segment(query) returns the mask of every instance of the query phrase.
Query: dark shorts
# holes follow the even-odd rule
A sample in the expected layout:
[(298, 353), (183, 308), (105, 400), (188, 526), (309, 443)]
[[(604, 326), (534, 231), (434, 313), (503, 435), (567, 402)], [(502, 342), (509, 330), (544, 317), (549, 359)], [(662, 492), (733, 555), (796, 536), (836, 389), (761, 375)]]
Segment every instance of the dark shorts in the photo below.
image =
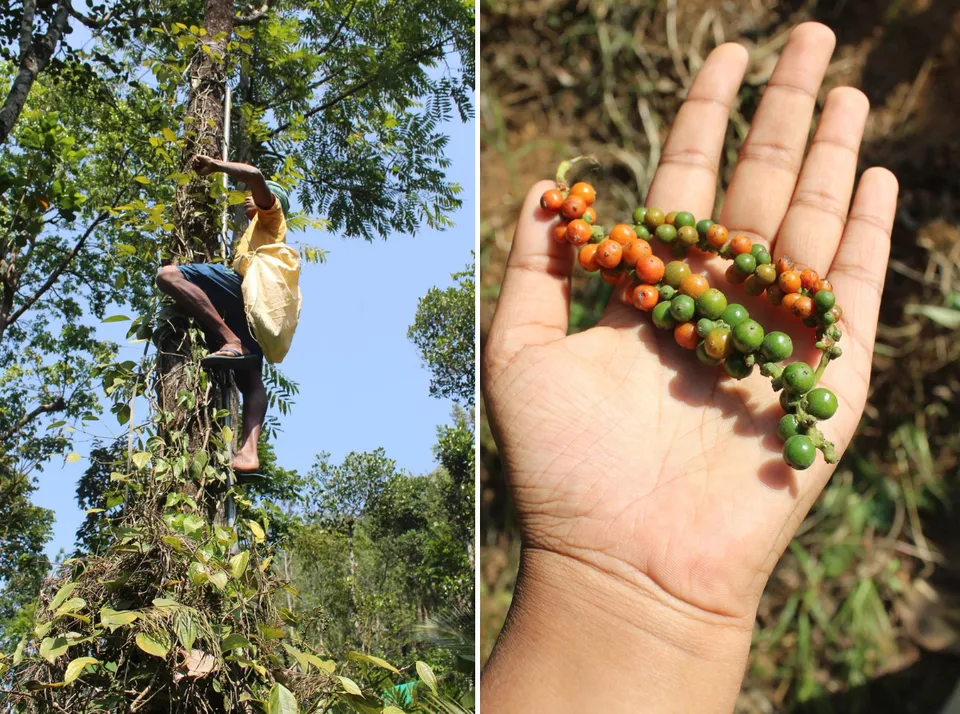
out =
[(230, 330), (236, 334), (245, 348), (252, 354), (262, 356), (262, 350), (252, 335), (247, 321), (241, 289), (242, 277), (234, 271), (221, 264), (190, 264), (177, 267), (185, 279), (198, 287), (206, 294), (225, 322)]

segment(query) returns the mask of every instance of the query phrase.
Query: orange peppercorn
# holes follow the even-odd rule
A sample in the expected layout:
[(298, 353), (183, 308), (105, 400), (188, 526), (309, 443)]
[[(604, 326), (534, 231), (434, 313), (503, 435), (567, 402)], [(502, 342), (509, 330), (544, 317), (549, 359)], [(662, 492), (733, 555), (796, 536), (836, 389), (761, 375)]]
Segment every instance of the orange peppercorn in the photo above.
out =
[(803, 296), (798, 293), (791, 293), (784, 295), (780, 303), (783, 308), (789, 311), (792, 311), (793, 306), (798, 299)]
[(790, 270), (780, 274), (778, 280), (778, 284), (783, 291), (787, 294), (796, 293), (801, 289), (801, 282), (800, 273), (794, 270)]
[(687, 322), (679, 325), (674, 329), (674, 337), (677, 344), (686, 349), (692, 350), (696, 349), (700, 339), (693, 322)]
[(635, 266), (636, 273), (639, 279), (649, 284), (656, 284), (664, 277), (665, 266), (660, 258), (652, 254), (638, 260)]
[(808, 290), (813, 290), (820, 279), (816, 271), (809, 269), (803, 269), (800, 274), (801, 286)]
[(679, 292), (695, 299), (709, 288), (709, 282), (704, 276), (697, 274), (691, 274), (682, 280), (679, 287)]
[(598, 245), (594, 243), (587, 243), (580, 248), (578, 255), (578, 260), (581, 267), (590, 272), (595, 272), (601, 268), (596, 260), (596, 254)]
[(675, 220), (678, 213), (677, 211), (673, 211), (665, 215), (664, 223), (671, 225), (675, 225)]
[(548, 189), (541, 197), (540, 204), (543, 209), (553, 212), (558, 212), (563, 204), (564, 198), (562, 193), (556, 189)]
[(768, 286), (766, 293), (767, 300), (773, 305), (780, 305), (786, 295), (781, 288), (776, 284)]
[(582, 218), (591, 225), (593, 225), (596, 223), (597, 215), (595, 209), (591, 206), (589, 206), (584, 213)]
[(627, 273), (614, 269), (609, 269), (601, 267), (600, 273), (603, 280), (607, 283), (613, 285), (618, 285), (627, 275)]
[(634, 267), (639, 259), (652, 255), (652, 250), (648, 242), (640, 238), (634, 238), (627, 243), (623, 248), (623, 262), (630, 267)]
[(833, 286), (827, 279), (822, 279), (817, 282), (812, 291), (815, 295), (818, 292), (825, 290), (826, 291), (833, 291)]
[(554, 227), (552, 236), (555, 242), (560, 243), (567, 243), (567, 232), (568, 222), (562, 220)]
[(714, 224), (707, 230), (706, 237), (707, 243), (713, 247), (718, 249), (724, 246), (728, 239), (728, 231), (726, 227), (720, 224)]
[(746, 280), (746, 276), (739, 272), (734, 265), (730, 265), (727, 269), (725, 275), (728, 282), (732, 284), (742, 284)]
[(802, 319), (810, 317), (814, 312), (814, 307), (812, 299), (809, 297), (801, 294), (793, 303), (791, 309), (794, 314)]
[(574, 245), (581, 246), (590, 241), (592, 234), (592, 229), (590, 225), (582, 219), (575, 219), (570, 221), (567, 227), (567, 240)]
[(590, 206), (594, 203), (596, 196), (595, 189), (589, 183), (583, 182), (578, 182), (571, 187), (570, 191), (570, 195), (582, 198), (586, 205)]
[(656, 306), (659, 300), (659, 291), (655, 286), (648, 284), (642, 284), (633, 289), (632, 296), (633, 305), (638, 309), (645, 311), (650, 311)]
[(575, 195), (569, 195), (561, 206), (561, 210), (564, 216), (569, 219), (577, 219), (582, 217), (587, 209), (587, 205), (583, 198)]
[(602, 268), (612, 269), (618, 266), (622, 259), (622, 246), (614, 240), (606, 239), (599, 243), (596, 255), (597, 260)]
[(608, 238), (617, 242), (622, 246), (626, 246), (630, 240), (635, 239), (638, 237), (636, 232), (631, 225), (623, 224), (616, 224), (610, 231)]
[(776, 265), (778, 275), (782, 274), (785, 272), (792, 271), (794, 267), (794, 262), (790, 257), (784, 256), (777, 260)]
[(735, 255), (750, 253), (752, 248), (752, 242), (749, 237), (744, 234), (739, 234), (733, 238), (731, 242), (731, 249)]

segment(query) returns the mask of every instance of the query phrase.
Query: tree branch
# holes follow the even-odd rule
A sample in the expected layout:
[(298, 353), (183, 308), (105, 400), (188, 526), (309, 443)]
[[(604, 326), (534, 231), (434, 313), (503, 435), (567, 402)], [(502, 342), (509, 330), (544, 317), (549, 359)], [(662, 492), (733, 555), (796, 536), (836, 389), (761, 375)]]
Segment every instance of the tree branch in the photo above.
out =
[(0, 111), (0, 146), (5, 142), (17, 121), (25, 103), (28, 94), (39, 73), (46, 67), (66, 27), (70, 7), (69, 0), (59, 0), (58, 7), (45, 35), (38, 43), (34, 43), (33, 34), (35, 18), (36, 0), (24, 0), (20, 39), (20, 55), (19, 70), (16, 76)]
[[(320, 113), (368, 87), (380, 78), (381, 73), (376, 73), (361, 82), (349, 88), (334, 98), (310, 110), (303, 115), (305, 119)], [(402, 67), (414, 62), (418, 62), (440, 49), (453, 38), (448, 37), (394, 65), (390, 68)], [(280, 133), (290, 128), (293, 122), (286, 122), (273, 131), (266, 137), (267, 142)]]
[(71, 250), (49, 276), (42, 286), (29, 298), (22, 304), (12, 316), (7, 319), (4, 329), (15, 322), (55, 284), (58, 279), (79, 252), (96, 227), (102, 223), (108, 216), (108, 212), (103, 212), (93, 221)]
[(270, 9), (270, 0), (266, 0), (260, 8), (246, 15), (236, 17), (233, 22), (233, 26), (245, 26), (254, 24), (260, 21)]
[(324, 54), (337, 42), (342, 31), (352, 15), (352, 13), (357, 3), (357, 0), (352, 0), (351, 4), (331, 38), (323, 48), (319, 52), (320, 56)]
[(21, 429), (38, 416), (45, 413), (50, 413), (62, 410), (66, 408), (66, 404), (62, 397), (58, 397), (54, 402), (47, 404), (42, 404), (25, 414), (9, 429), (6, 432), (0, 433), (0, 443), (5, 442), (18, 433)]

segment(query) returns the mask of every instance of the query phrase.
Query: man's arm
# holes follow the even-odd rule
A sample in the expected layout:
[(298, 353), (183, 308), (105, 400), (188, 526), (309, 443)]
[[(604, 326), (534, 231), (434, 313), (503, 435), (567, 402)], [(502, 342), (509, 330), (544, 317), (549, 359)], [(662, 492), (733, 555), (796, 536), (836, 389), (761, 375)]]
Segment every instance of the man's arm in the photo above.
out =
[(223, 172), (235, 180), (245, 184), (250, 187), (254, 201), (260, 209), (268, 210), (273, 207), (275, 199), (266, 182), (260, 170), (250, 164), (223, 161), (199, 154), (194, 160), (193, 165), (194, 170), (201, 176), (205, 176), (215, 172)]

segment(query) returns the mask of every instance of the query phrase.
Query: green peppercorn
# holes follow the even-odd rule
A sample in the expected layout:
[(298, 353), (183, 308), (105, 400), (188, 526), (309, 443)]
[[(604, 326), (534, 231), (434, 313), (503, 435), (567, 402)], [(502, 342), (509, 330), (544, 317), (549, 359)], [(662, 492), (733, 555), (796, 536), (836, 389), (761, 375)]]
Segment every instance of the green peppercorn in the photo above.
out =
[(711, 320), (715, 320), (720, 319), (727, 307), (727, 300), (724, 294), (719, 290), (715, 288), (709, 288), (700, 294), (696, 301), (698, 314)]
[(675, 240), (677, 236), (677, 230), (675, 226), (665, 223), (663, 223), (656, 228), (655, 233), (657, 239), (664, 243), (669, 244)]
[(838, 402), (837, 398), (833, 392), (824, 388), (814, 388), (806, 396), (806, 411), (818, 419), (829, 419), (835, 414), (838, 408)]
[(699, 236), (696, 230), (693, 226), (685, 225), (678, 228), (677, 235), (678, 243), (682, 244), (688, 248), (696, 245), (699, 240)]
[(739, 352), (735, 352), (726, 358), (723, 363), (726, 373), (735, 379), (743, 379), (749, 376), (753, 370), (753, 365), (745, 363), (745, 356)]
[(835, 294), (831, 291), (827, 290), (822, 290), (814, 294), (813, 301), (816, 312), (823, 314), (828, 313), (834, 306), (836, 302)]
[(832, 325), (836, 322), (836, 318), (835, 314), (831, 311), (824, 314), (820, 316), (821, 324), (828, 327)]
[(722, 313), (721, 318), (727, 325), (733, 327), (745, 320), (749, 319), (749, 314), (745, 307), (739, 304), (734, 303), (727, 306)]
[(732, 333), (734, 346), (741, 352), (746, 353), (752, 352), (760, 348), (764, 337), (764, 331), (761, 325), (752, 319), (748, 319), (737, 324), (734, 328)]
[(671, 313), (672, 301), (664, 301), (657, 304), (652, 311), (652, 320), (655, 326), (665, 330), (672, 329), (677, 325)]
[(778, 434), (781, 440), (785, 441), (799, 433), (798, 428), (799, 425), (796, 416), (792, 414), (786, 414), (780, 421), (778, 425)]
[(758, 264), (754, 272), (754, 274), (758, 282), (765, 287), (768, 287), (777, 281), (777, 274), (775, 266), (768, 263), (766, 264)]
[(806, 327), (817, 327), (819, 323), (817, 316), (811, 316), (803, 319), (802, 322)]
[(690, 296), (681, 294), (673, 298), (670, 310), (671, 314), (677, 322), (687, 322), (691, 320), (695, 313), (695, 302)]
[(756, 258), (761, 252), (765, 252), (766, 248), (760, 243), (756, 243), (751, 246), (750, 254)]
[(793, 352), (792, 340), (788, 335), (780, 331), (774, 331), (765, 335), (761, 347), (761, 352), (766, 359), (772, 362), (780, 362), (789, 358)]
[(716, 366), (720, 364), (720, 360), (711, 357), (706, 351), (704, 342), (700, 342), (697, 347), (696, 352), (698, 359), (704, 364), (711, 366)]
[(659, 297), (660, 301), (667, 301), (672, 300), (677, 293), (676, 289), (669, 285), (662, 285), (659, 289)]
[(705, 238), (707, 232), (712, 225), (714, 225), (714, 221), (707, 219), (703, 219), (696, 224), (696, 228), (698, 233), (701, 238)]
[(704, 340), (704, 345), (706, 353), (711, 357), (718, 360), (728, 357), (733, 351), (733, 346), (730, 329), (726, 327), (717, 327), (709, 333)]
[(665, 268), (663, 281), (667, 284), (678, 289), (682, 281), (686, 278), (691, 275), (691, 271), (688, 265), (680, 260), (668, 262)]
[(702, 338), (705, 338), (717, 325), (712, 319), (703, 318), (698, 321), (695, 327), (698, 335)]
[(788, 465), (797, 470), (804, 470), (810, 467), (814, 462), (816, 458), (816, 449), (810, 439), (806, 436), (798, 434), (788, 438), (784, 445), (783, 454), (783, 458)]
[(816, 380), (814, 370), (806, 363), (799, 360), (788, 365), (784, 370), (782, 377), (782, 381), (785, 388), (795, 394), (804, 394), (810, 391), (815, 385)]
[(745, 253), (737, 256), (734, 261), (734, 264), (738, 272), (745, 276), (753, 273), (756, 268), (756, 259), (750, 254)]
[(648, 209), (642, 206), (634, 209), (633, 214), (633, 219), (634, 223), (640, 224), (644, 223), (645, 219)]
[(754, 256), (756, 259), (758, 265), (763, 265), (772, 264), (772, 257), (768, 251), (762, 250)]
[(695, 227), (696, 223), (696, 219), (692, 213), (685, 211), (681, 211), (676, 213), (674, 221), (674, 224), (678, 229), (686, 226)]
[(797, 396), (785, 389), (781, 391), (779, 400), (781, 407), (786, 413), (791, 414), (796, 411), (799, 400)]
[(648, 208), (644, 216), (643, 223), (651, 230), (656, 230), (658, 226), (664, 224), (665, 220), (665, 215), (662, 210), (654, 208)]

